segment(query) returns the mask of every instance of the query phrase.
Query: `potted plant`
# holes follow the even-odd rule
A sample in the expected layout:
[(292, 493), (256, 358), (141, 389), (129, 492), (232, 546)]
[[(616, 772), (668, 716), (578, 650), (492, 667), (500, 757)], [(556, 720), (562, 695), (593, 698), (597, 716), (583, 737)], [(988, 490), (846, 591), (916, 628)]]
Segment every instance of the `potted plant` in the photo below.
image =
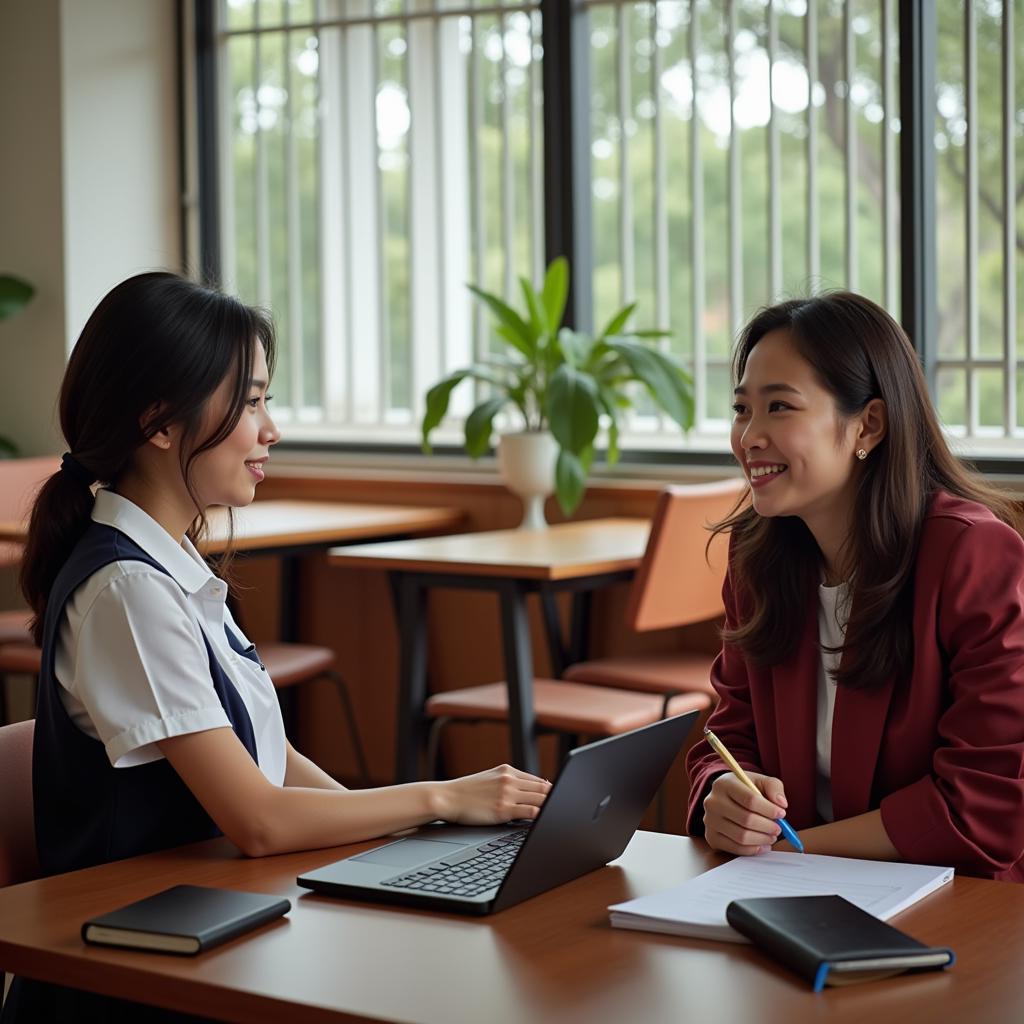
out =
[(488, 306), (496, 319), (495, 332), (509, 348), (508, 354), (493, 354), (444, 378), (428, 390), (422, 428), (424, 451), (430, 452), (430, 434), (445, 417), (453, 390), (467, 379), (487, 383), (490, 393), (470, 412), (465, 422), (465, 449), (474, 459), (489, 451), (495, 415), (511, 406), (522, 420), (522, 432), (502, 435), (498, 448), (499, 463), (509, 488), (524, 497), (524, 526), (543, 526), (543, 498), (553, 490), (563, 512), (570, 516), (580, 504), (594, 455), (595, 441), (602, 421), (607, 429), (607, 461), (611, 466), (617, 461), (621, 413), (633, 406), (630, 385), (642, 384), (656, 406), (687, 431), (693, 424), (692, 378), (679, 363), (651, 342), (668, 334), (662, 330), (627, 328), (635, 302), (618, 310), (596, 337), (562, 326), (569, 283), (569, 265), (563, 256), (551, 262), (539, 291), (525, 278), (519, 278), (526, 309), (517, 311), (499, 297), (470, 284), (469, 289)]
[[(0, 275), (0, 321), (12, 316), (28, 303), (34, 293), (34, 288), (26, 282), (12, 276)], [(9, 458), (18, 455), (17, 446), (9, 439), (0, 434), (0, 458)]]

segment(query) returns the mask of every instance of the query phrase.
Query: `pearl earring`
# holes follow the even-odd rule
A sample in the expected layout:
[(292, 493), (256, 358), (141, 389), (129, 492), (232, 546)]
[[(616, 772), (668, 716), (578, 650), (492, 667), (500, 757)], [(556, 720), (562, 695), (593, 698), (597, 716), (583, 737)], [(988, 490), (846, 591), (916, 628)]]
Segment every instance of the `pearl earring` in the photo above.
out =
[(859, 448), (855, 453), (857, 458), (862, 461), (867, 458), (868, 452), (863, 448)]

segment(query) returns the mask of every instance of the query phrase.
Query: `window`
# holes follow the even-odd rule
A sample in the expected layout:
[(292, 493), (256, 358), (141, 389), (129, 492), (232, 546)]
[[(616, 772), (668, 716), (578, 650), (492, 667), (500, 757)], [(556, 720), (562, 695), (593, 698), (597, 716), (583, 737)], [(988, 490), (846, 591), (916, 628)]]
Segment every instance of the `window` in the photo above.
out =
[[(218, 192), (219, 264), (225, 286), (274, 309), (283, 343), (276, 391), (290, 437), (415, 445), (427, 386), (492, 346), (489, 320), (464, 287), (469, 281), (514, 298), (521, 273), (539, 280), (546, 258), (544, 227), (554, 208), (575, 209), (587, 247), (575, 253), (574, 273), (587, 281), (576, 321), (603, 324), (614, 306), (638, 300), (638, 326), (668, 326), (674, 334), (665, 343), (695, 375), (697, 425), (688, 439), (640, 403), (623, 448), (724, 451), (729, 411), (729, 350), (739, 327), (760, 304), (830, 286), (863, 291), (899, 317), (907, 280), (919, 278), (937, 314), (934, 337), (918, 338), (941, 416), (970, 452), (1011, 449), (1024, 434), (1024, 375), (1017, 353), (1019, 267), (1018, 207), (1024, 188), (1015, 160), (1024, 125), (1017, 103), (1016, 55), (1021, 45), (1010, 0), (950, 0), (940, 4), (920, 61), (934, 71), (934, 98), (913, 114), (934, 126), (936, 280), (926, 281), (917, 262), (901, 266), (901, 76), (919, 72), (901, 57), (898, 0), (572, 0), (573, 65), (586, 68), (569, 108), (584, 144), (573, 173), (545, 194), (545, 127), (543, 73), (546, 11), (562, 11), (550, 0), (219, 0), (211, 43), (219, 80)], [(474, 399), (456, 390), (446, 439), (459, 442), (459, 419)]]
[[(472, 281), (499, 292), (511, 292), (519, 273), (537, 277), (543, 269), (539, 55), (540, 25), (536, 4), (345, 0), (319, 3), (231, 0), (222, 7), (218, 31), (224, 128), (220, 142), (221, 273), (226, 287), (274, 309), (283, 343), (276, 388), (289, 435), (415, 441), (424, 391), (449, 369), (468, 363), (488, 342), (489, 324), (471, 302), (464, 282)], [(455, 396), (454, 417), (471, 408), (469, 393)]]

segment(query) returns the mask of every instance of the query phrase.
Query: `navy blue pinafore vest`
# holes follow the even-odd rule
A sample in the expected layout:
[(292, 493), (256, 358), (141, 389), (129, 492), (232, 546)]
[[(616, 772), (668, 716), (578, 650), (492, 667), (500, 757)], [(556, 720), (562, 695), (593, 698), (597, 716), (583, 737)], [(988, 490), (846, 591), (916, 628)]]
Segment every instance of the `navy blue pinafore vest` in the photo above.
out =
[[(44, 624), (33, 753), (33, 786), (36, 839), (39, 861), (44, 874), (56, 874), (217, 836), (221, 833), (166, 759), (126, 768), (112, 768), (102, 743), (86, 735), (71, 720), (61, 700), (55, 670), (55, 654), (63, 608), (73, 592), (95, 572), (114, 561), (141, 561), (164, 573), (168, 571), (123, 533), (103, 524), (91, 523), (54, 583), (48, 599)], [(175, 1024), (199, 1018), (18, 977), (14, 979), (1, 1015), (3, 1024), (35, 1024), (42, 1021), (85, 1021), (109, 1024)], [(218, 663), (208, 640), (204, 636), (214, 688), (236, 734), (255, 761), (257, 752), (251, 720), (239, 694)], [(259, 663), (254, 651), (245, 649), (226, 626), (227, 641), (236, 653)]]
[[(44, 625), (33, 756), (33, 781), (36, 840), (40, 864), (46, 875), (63, 872), (221, 835), (208, 815), (165, 758), (129, 768), (112, 768), (102, 743), (82, 732), (71, 720), (59, 696), (54, 659), (64, 605), (76, 589), (95, 572), (114, 561), (141, 561), (164, 573), (168, 571), (126, 535), (107, 525), (91, 523), (57, 578), (48, 598)], [(218, 663), (208, 640), (204, 636), (213, 684), (234, 731), (255, 761), (257, 753), (251, 721), (242, 699)], [(253, 651), (246, 651), (226, 626), (228, 643), (238, 654), (258, 661)]]

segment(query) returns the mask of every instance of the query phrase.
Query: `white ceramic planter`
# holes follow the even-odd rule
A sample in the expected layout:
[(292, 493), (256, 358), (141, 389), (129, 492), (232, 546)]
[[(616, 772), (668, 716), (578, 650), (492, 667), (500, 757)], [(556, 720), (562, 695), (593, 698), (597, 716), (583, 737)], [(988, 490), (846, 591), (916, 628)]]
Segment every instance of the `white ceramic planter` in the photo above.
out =
[(549, 432), (524, 432), (512, 434), (505, 434), (500, 437), (497, 450), (500, 473), (508, 489), (521, 498), (524, 508), (524, 513), (520, 529), (534, 529), (547, 527), (544, 515), (544, 499), (554, 491), (558, 446)]

